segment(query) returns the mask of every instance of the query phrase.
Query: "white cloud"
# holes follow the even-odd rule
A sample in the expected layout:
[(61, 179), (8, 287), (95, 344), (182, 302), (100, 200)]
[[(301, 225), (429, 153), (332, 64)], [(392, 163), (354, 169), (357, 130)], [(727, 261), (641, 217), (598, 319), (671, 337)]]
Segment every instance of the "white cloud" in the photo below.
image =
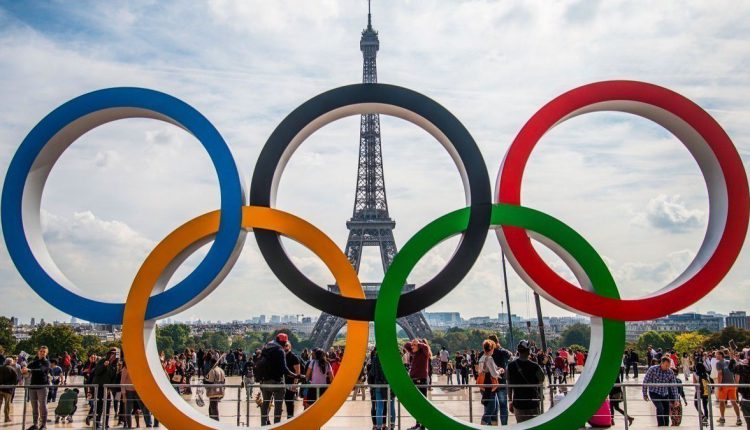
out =
[(672, 233), (681, 233), (700, 228), (704, 226), (706, 217), (703, 211), (695, 209), (691, 209), (687, 208), (682, 198), (678, 195), (669, 196), (662, 194), (649, 200), (645, 211), (635, 215), (631, 221), (633, 224), (641, 226), (649, 226)]

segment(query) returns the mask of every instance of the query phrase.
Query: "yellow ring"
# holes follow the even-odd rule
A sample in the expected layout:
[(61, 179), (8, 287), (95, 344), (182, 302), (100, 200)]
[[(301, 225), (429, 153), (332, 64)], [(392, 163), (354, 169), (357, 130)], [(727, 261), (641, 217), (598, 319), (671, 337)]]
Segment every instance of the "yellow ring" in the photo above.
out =
[[(195, 218), (170, 233), (151, 253), (141, 267), (133, 282), (125, 305), (122, 337), (124, 354), (128, 363), (128, 370), (137, 391), (143, 401), (161, 422), (171, 429), (199, 429), (203, 430), (236, 429), (236, 426), (215, 421), (197, 411), (180, 397), (170, 384), (159, 363), (155, 340), (155, 320), (145, 321), (145, 315), (150, 295), (157, 286), (163, 286), (176, 268), (192, 251), (213, 237), (218, 230), (220, 211), (214, 211)], [(285, 212), (266, 207), (244, 206), (241, 226), (246, 229), (259, 228), (275, 231), (302, 244), (322, 259), (334, 276), (344, 296), (355, 298), (365, 298), (359, 279), (347, 258), (330, 238), (306, 221)], [(306, 430), (322, 427), (338, 410), (348, 397), (358, 380), (366, 355), (369, 336), (369, 322), (348, 320), (346, 339), (346, 354), (332, 384), (320, 398), (302, 414), (273, 428), (288, 430)]]

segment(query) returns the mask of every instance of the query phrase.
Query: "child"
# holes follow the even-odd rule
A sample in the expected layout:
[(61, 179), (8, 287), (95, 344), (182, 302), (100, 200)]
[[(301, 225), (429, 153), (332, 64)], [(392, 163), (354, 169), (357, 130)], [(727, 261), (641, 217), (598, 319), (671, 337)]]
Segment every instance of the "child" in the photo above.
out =
[(55, 358), (50, 361), (50, 366), (49, 373), (51, 385), (50, 385), (47, 398), (47, 403), (51, 403), (56, 401), (58, 387), (62, 381), (62, 377), (63, 373), (62, 368), (58, 366), (58, 362)]
[(447, 364), (446, 366), (447, 384), (453, 385), (453, 381), (454, 367), (454, 363), (451, 359)]
[(77, 388), (72, 389), (66, 388), (61, 395), (55, 410), (55, 423), (59, 423), (61, 419), (63, 422), (67, 419), (68, 424), (74, 419), (72, 418), (77, 409), (77, 403), (79, 391)]

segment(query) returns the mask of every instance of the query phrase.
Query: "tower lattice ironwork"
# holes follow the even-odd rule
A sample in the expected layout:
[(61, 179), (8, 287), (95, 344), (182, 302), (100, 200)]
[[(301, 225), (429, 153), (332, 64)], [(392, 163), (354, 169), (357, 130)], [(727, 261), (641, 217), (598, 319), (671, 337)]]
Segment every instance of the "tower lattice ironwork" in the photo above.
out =
[[(345, 253), (356, 271), (359, 272), (363, 248), (367, 246), (375, 246), (379, 247), (384, 274), (387, 271), (397, 251), (393, 233), (395, 222), (389, 215), (382, 160), (380, 120), (378, 113), (360, 115), (359, 160), (353, 214), (346, 224), (349, 232)], [(377, 83), (376, 57), (379, 46), (378, 32), (373, 29), (371, 15), (368, 1), (368, 26), (361, 33), (360, 48), (363, 54), (363, 83)], [(345, 324), (345, 320), (323, 312), (311, 333), (310, 341), (313, 346), (327, 348), (332, 344), (336, 335)], [(398, 323), (410, 338), (418, 337), (423, 338), (431, 335), (431, 330), (422, 312), (399, 318)], [(376, 298), (380, 287), (380, 283), (362, 283), (367, 298)], [(414, 285), (406, 285), (402, 292), (414, 290)], [(337, 285), (330, 285), (330, 290), (339, 293)]]

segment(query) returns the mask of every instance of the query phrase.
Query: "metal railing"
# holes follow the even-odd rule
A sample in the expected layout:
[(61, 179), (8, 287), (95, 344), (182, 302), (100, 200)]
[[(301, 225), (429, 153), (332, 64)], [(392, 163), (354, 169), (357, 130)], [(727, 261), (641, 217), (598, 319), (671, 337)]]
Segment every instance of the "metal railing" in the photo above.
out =
[[(186, 401), (205, 414), (210, 401), (204, 392), (206, 388), (224, 388), (224, 395), (218, 406), (219, 420), (246, 427), (260, 425), (262, 399), (256, 404), (257, 396), (262, 390), (281, 389), (292, 389), (297, 392), (289, 400), (299, 405), (302, 398), (319, 398), (327, 384), (297, 384), (293, 385), (277, 384), (242, 384), (204, 385), (199, 383), (173, 385)], [(100, 386), (88, 384), (58, 385), (58, 402), (63, 390), (79, 389), (75, 412), (69, 417), (76, 421), (84, 419), (88, 428), (96, 428), (97, 414), (111, 426), (115, 425), (115, 419), (139, 418), (141, 414), (134, 414), (134, 406), (139, 400), (136, 394), (126, 395), (132, 385), (115, 384)], [(387, 384), (379, 385), (359, 384), (353, 394), (364, 390), (365, 396), (358, 395), (355, 401), (350, 395), (346, 402), (350, 407), (340, 410), (331, 421), (349, 423), (362, 421), (362, 428), (371, 426), (364, 421), (376, 419), (383, 424), (392, 424), (398, 429), (409, 427), (411, 415), (404, 409)], [(426, 389), (428, 399), (441, 409), (455, 417), (474, 423), (480, 423), (485, 405), (480, 389), (492, 387), (503, 391), (515, 386), (504, 385), (450, 384), (432, 384), (418, 387)], [(713, 429), (718, 416), (716, 405), (718, 390), (728, 387), (750, 388), (748, 384), (709, 384), (704, 413), (700, 395), (702, 386), (695, 383), (678, 384), (646, 384), (647, 390), (652, 387), (681, 387), (685, 394), (685, 399), (681, 399), (684, 408), (681, 415), (683, 428)], [(654, 398), (644, 402), (642, 394), (644, 383), (626, 383), (616, 384), (622, 389), (622, 396), (617, 402), (622, 408), (619, 417), (615, 411), (605, 412), (611, 419), (624, 424), (625, 429), (631, 428), (628, 416), (640, 420), (656, 420)], [(6, 389), (15, 391), (12, 420), (25, 428), (30, 424), (30, 390), (49, 387), (19, 386), (0, 386), (0, 390)], [(539, 390), (540, 413), (554, 406), (575, 384), (542, 384), (536, 386)], [(370, 402), (382, 415), (373, 416), (364, 412), (355, 402)], [(267, 416), (272, 423), (282, 402), (267, 402)], [(726, 416), (734, 419), (734, 409), (728, 404)], [(201, 396), (206, 404), (199, 406), (195, 402)], [(49, 409), (49, 417), (55, 418), (54, 409)], [(141, 412), (145, 420), (145, 407), (141, 405)], [(280, 418), (288, 419), (288, 410)], [(298, 415), (303, 411), (295, 410), (293, 415)]]

